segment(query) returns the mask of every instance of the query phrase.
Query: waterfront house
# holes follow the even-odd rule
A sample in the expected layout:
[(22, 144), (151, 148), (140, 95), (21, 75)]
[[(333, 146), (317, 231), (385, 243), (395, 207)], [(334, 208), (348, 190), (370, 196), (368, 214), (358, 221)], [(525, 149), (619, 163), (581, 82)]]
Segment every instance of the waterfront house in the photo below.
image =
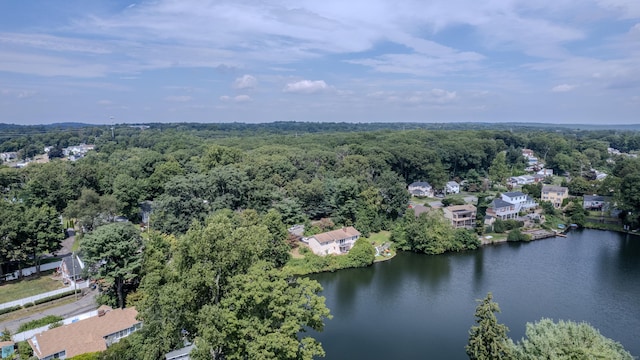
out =
[(445, 218), (449, 220), (454, 228), (462, 228), (471, 229), (475, 228), (476, 222), (476, 206), (469, 204), (459, 205), (450, 206), (443, 208)]
[(607, 211), (611, 202), (612, 198), (611, 197), (595, 195), (584, 195), (583, 200), (583, 208), (588, 210)]
[(517, 191), (515, 192), (508, 192), (501, 195), (502, 200), (516, 205), (517, 212), (524, 210), (526, 210), (537, 207), (538, 205), (532, 198), (521, 192)]
[(318, 255), (323, 255), (334, 254), (338, 255), (347, 253), (353, 246), (361, 234), (354, 227), (348, 226), (350, 227), (344, 227), (340, 229), (314, 235), (308, 238), (308, 242), (309, 246), (314, 253)]
[(515, 204), (505, 201), (500, 198), (495, 198), (491, 203), (487, 209), (486, 214), (500, 220), (514, 219), (517, 218), (519, 210)]
[(566, 187), (550, 185), (544, 185), (542, 189), (541, 196), (541, 201), (548, 201), (552, 203), (555, 208), (560, 208), (564, 199), (568, 198), (568, 188)]

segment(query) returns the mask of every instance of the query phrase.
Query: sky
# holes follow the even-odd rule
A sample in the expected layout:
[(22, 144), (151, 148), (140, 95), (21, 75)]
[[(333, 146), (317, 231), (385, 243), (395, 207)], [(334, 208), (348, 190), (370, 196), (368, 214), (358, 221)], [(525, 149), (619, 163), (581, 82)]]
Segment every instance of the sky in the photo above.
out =
[(110, 0), (0, 0), (0, 123), (27, 124), (79, 122), (100, 124), (166, 122), (271, 122), (275, 121), (356, 122), (527, 122), (582, 124), (640, 124), (640, 0), (629, 0), (176, 0), (130, 1)]

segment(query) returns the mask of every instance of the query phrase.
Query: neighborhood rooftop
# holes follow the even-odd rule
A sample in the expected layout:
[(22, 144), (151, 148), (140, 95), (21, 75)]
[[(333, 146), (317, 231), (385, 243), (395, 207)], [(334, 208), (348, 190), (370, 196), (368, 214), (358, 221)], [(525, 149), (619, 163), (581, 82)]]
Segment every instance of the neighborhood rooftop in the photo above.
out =
[(101, 316), (93, 317), (73, 323), (52, 329), (36, 335), (30, 339), (28, 341), (34, 351), (34, 355), (41, 359), (53, 355), (58, 354), (64, 351), (67, 359), (77, 355), (89, 352), (105, 351), (107, 346), (105, 337), (119, 332), (123, 330), (128, 329), (141, 322), (136, 319), (137, 313), (136, 308), (114, 309), (107, 308), (108, 310)]
[(316, 239), (320, 243), (325, 243), (329, 242), (343, 239), (358, 236), (360, 236), (360, 232), (353, 227), (349, 226), (344, 228), (327, 232), (314, 235), (312, 237)]
[(525, 194), (519, 191), (515, 191), (517, 192), (507, 192), (503, 194), (503, 195), (507, 196), (511, 198), (515, 197), (524, 196)]
[(564, 192), (568, 191), (568, 188), (560, 186), (550, 185), (544, 185), (542, 189), (543, 192), (547, 191), (550, 192)]
[(495, 198), (492, 202), (490, 206), (493, 208), (502, 208), (507, 207), (514, 206), (514, 204), (510, 203), (499, 198)]

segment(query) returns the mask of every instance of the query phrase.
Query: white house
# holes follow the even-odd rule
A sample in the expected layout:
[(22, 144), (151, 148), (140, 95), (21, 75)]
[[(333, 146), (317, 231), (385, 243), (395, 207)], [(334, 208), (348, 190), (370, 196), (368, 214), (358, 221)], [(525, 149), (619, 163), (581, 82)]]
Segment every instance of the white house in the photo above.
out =
[(408, 190), (412, 195), (417, 196), (422, 196), (433, 197), (434, 195), (434, 191), (431, 185), (427, 182), (414, 182), (408, 186)]
[(525, 194), (521, 192), (508, 192), (502, 194), (501, 198), (505, 201), (516, 205), (517, 211), (525, 210), (539, 206), (532, 198)]
[(2, 160), (2, 162), (8, 162), (14, 160), (15, 160), (19, 157), (18, 156), (17, 152), (2, 152), (4, 153), (0, 153), (0, 160)]
[(345, 254), (352, 248), (358, 238), (360, 237), (361, 233), (351, 226), (349, 227), (344, 227), (341, 229), (331, 231), (314, 235), (308, 238), (309, 246), (314, 253), (318, 255), (339, 254)]
[(535, 181), (535, 177), (530, 175), (523, 175), (521, 176), (510, 177), (509, 179), (509, 183), (514, 186), (517, 185), (522, 185), (533, 184)]
[(445, 193), (448, 194), (458, 194), (460, 191), (460, 186), (457, 182), (453, 181), (450, 181), (446, 183), (445, 188)]
[(538, 175), (542, 175), (546, 177), (553, 176), (553, 169), (549, 169), (543, 168), (544, 169), (540, 169), (537, 173)]

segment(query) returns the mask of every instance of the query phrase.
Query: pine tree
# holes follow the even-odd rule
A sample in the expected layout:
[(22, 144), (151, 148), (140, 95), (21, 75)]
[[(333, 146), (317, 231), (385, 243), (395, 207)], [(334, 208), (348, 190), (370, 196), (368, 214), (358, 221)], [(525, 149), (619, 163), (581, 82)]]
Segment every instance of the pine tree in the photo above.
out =
[(470, 334), (468, 343), (466, 347), (466, 351), (470, 359), (475, 360), (513, 359), (513, 345), (507, 336), (508, 329), (506, 325), (498, 323), (497, 318), (495, 314), (500, 312), (499, 305), (492, 301), (492, 294), (490, 291), (484, 299), (479, 301), (475, 314), (477, 325), (472, 326), (469, 333)]

